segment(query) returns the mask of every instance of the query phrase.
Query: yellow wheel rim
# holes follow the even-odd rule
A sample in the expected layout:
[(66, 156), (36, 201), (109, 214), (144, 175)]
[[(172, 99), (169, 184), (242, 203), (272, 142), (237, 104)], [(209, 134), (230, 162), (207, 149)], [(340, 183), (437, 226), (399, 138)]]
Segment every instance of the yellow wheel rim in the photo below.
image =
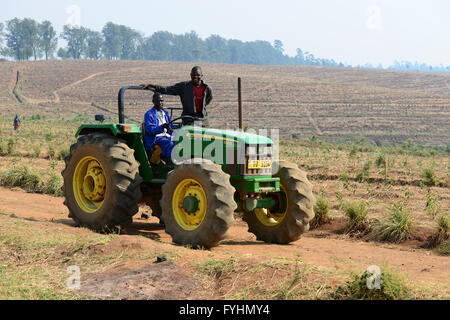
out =
[[(192, 231), (198, 228), (205, 218), (207, 209), (207, 201), (205, 192), (200, 183), (193, 179), (183, 179), (178, 185), (175, 190), (172, 201), (172, 207), (175, 218), (179, 226), (188, 231)], [(191, 202), (195, 202), (195, 206), (189, 206), (186, 204)]]
[(285, 197), (285, 201), (286, 203), (284, 212), (273, 212), (268, 208), (255, 208), (254, 213), (260, 222), (264, 225), (269, 227), (273, 227), (278, 225), (285, 219), (288, 208), (288, 202), (286, 190), (281, 184), (280, 186), (282, 193), (284, 193)]
[(73, 189), (75, 198), (78, 205), (82, 210), (88, 213), (95, 213), (102, 205), (104, 200), (106, 189), (106, 180), (103, 168), (98, 160), (90, 156), (88, 156), (81, 159), (76, 166), (73, 179)]

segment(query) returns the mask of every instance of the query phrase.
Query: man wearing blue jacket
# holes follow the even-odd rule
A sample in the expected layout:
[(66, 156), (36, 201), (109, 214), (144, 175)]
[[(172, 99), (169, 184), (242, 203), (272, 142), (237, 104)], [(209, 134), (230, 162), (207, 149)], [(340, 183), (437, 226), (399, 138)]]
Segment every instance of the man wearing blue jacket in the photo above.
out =
[(171, 158), (171, 153), (174, 146), (174, 143), (171, 138), (173, 126), (169, 124), (171, 120), (167, 111), (163, 109), (164, 99), (160, 93), (155, 93), (152, 100), (154, 105), (154, 107), (145, 113), (144, 126), (145, 131), (144, 138), (144, 143), (146, 151), (150, 159), (152, 151), (153, 153), (152, 147), (156, 144), (160, 146), (162, 150), (161, 158), (167, 163), (172, 163)]

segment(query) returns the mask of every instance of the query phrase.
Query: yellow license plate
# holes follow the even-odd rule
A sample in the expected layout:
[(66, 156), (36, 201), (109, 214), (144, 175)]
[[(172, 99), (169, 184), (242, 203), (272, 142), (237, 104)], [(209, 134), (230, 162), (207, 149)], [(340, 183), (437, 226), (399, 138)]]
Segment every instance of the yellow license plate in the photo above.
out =
[(258, 169), (267, 168), (271, 168), (271, 165), (272, 161), (270, 160), (249, 160), (248, 163), (248, 169)]

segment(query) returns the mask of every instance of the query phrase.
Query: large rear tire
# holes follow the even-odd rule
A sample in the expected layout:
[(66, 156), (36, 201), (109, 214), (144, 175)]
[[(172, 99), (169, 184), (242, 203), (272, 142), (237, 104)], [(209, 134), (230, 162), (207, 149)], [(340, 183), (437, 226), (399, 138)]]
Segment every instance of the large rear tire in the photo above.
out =
[(102, 133), (93, 133), (79, 138), (77, 142), (71, 146), (70, 153), (65, 159), (66, 168), (61, 172), (64, 179), (63, 189), (65, 198), (64, 204), (69, 208), (69, 215), (78, 225), (102, 232), (115, 232), (125, 227), (132, 222), (132, 216), (138, 212), (138, 201), (142, 197), (140, 186), (142, 179), (138, 173), (139, 165), (134, 156), (134, 151), (128, 147), (124, 140)]
[(313, 207), (315, 202), (315, 198), (312, 192), (312, 185), (308, 180), (305, 172), (300, 170), (297, 165), (284, 161), (279, 161), (279, 170), (274, 176), (280, 178), (281, 191), (278, 195), (280, 204), (276, 208), (268, 209), (256, 209), (252, 211), (244, 211), (243, 220), (247, 222), (250, 232), (256, 235), (257, 239), (263, 241), (270, 243), (286, 244), (298, 240), (303, 232), (309, 231), (309, 223), (314, 216)]
[(208, 160), (201, 159), (182, 163), (170, 172), (165, 183), (162, 188), (162, 197), (161, 201), (162, 213), (162, 219), (165, 224), (166, 232), (171, 235), (174, 242), (184, 246), (189, 245), (195, 248), (201, 247), (210, 248), (218, 245), (233, 222), (233, 213), (237, 206), (233, 198), (234, 190), (230, 183), (230, 176), (222, 171), (220, 167)]

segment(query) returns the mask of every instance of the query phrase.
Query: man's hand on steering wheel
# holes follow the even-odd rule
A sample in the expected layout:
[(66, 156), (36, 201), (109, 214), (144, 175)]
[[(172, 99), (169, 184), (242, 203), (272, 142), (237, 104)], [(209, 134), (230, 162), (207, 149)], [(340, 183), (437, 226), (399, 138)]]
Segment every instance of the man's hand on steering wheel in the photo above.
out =
[(170, 129), (171, 121), (170, 123), (166, 123), (162, 124), (163, 129), (169, 130)]

